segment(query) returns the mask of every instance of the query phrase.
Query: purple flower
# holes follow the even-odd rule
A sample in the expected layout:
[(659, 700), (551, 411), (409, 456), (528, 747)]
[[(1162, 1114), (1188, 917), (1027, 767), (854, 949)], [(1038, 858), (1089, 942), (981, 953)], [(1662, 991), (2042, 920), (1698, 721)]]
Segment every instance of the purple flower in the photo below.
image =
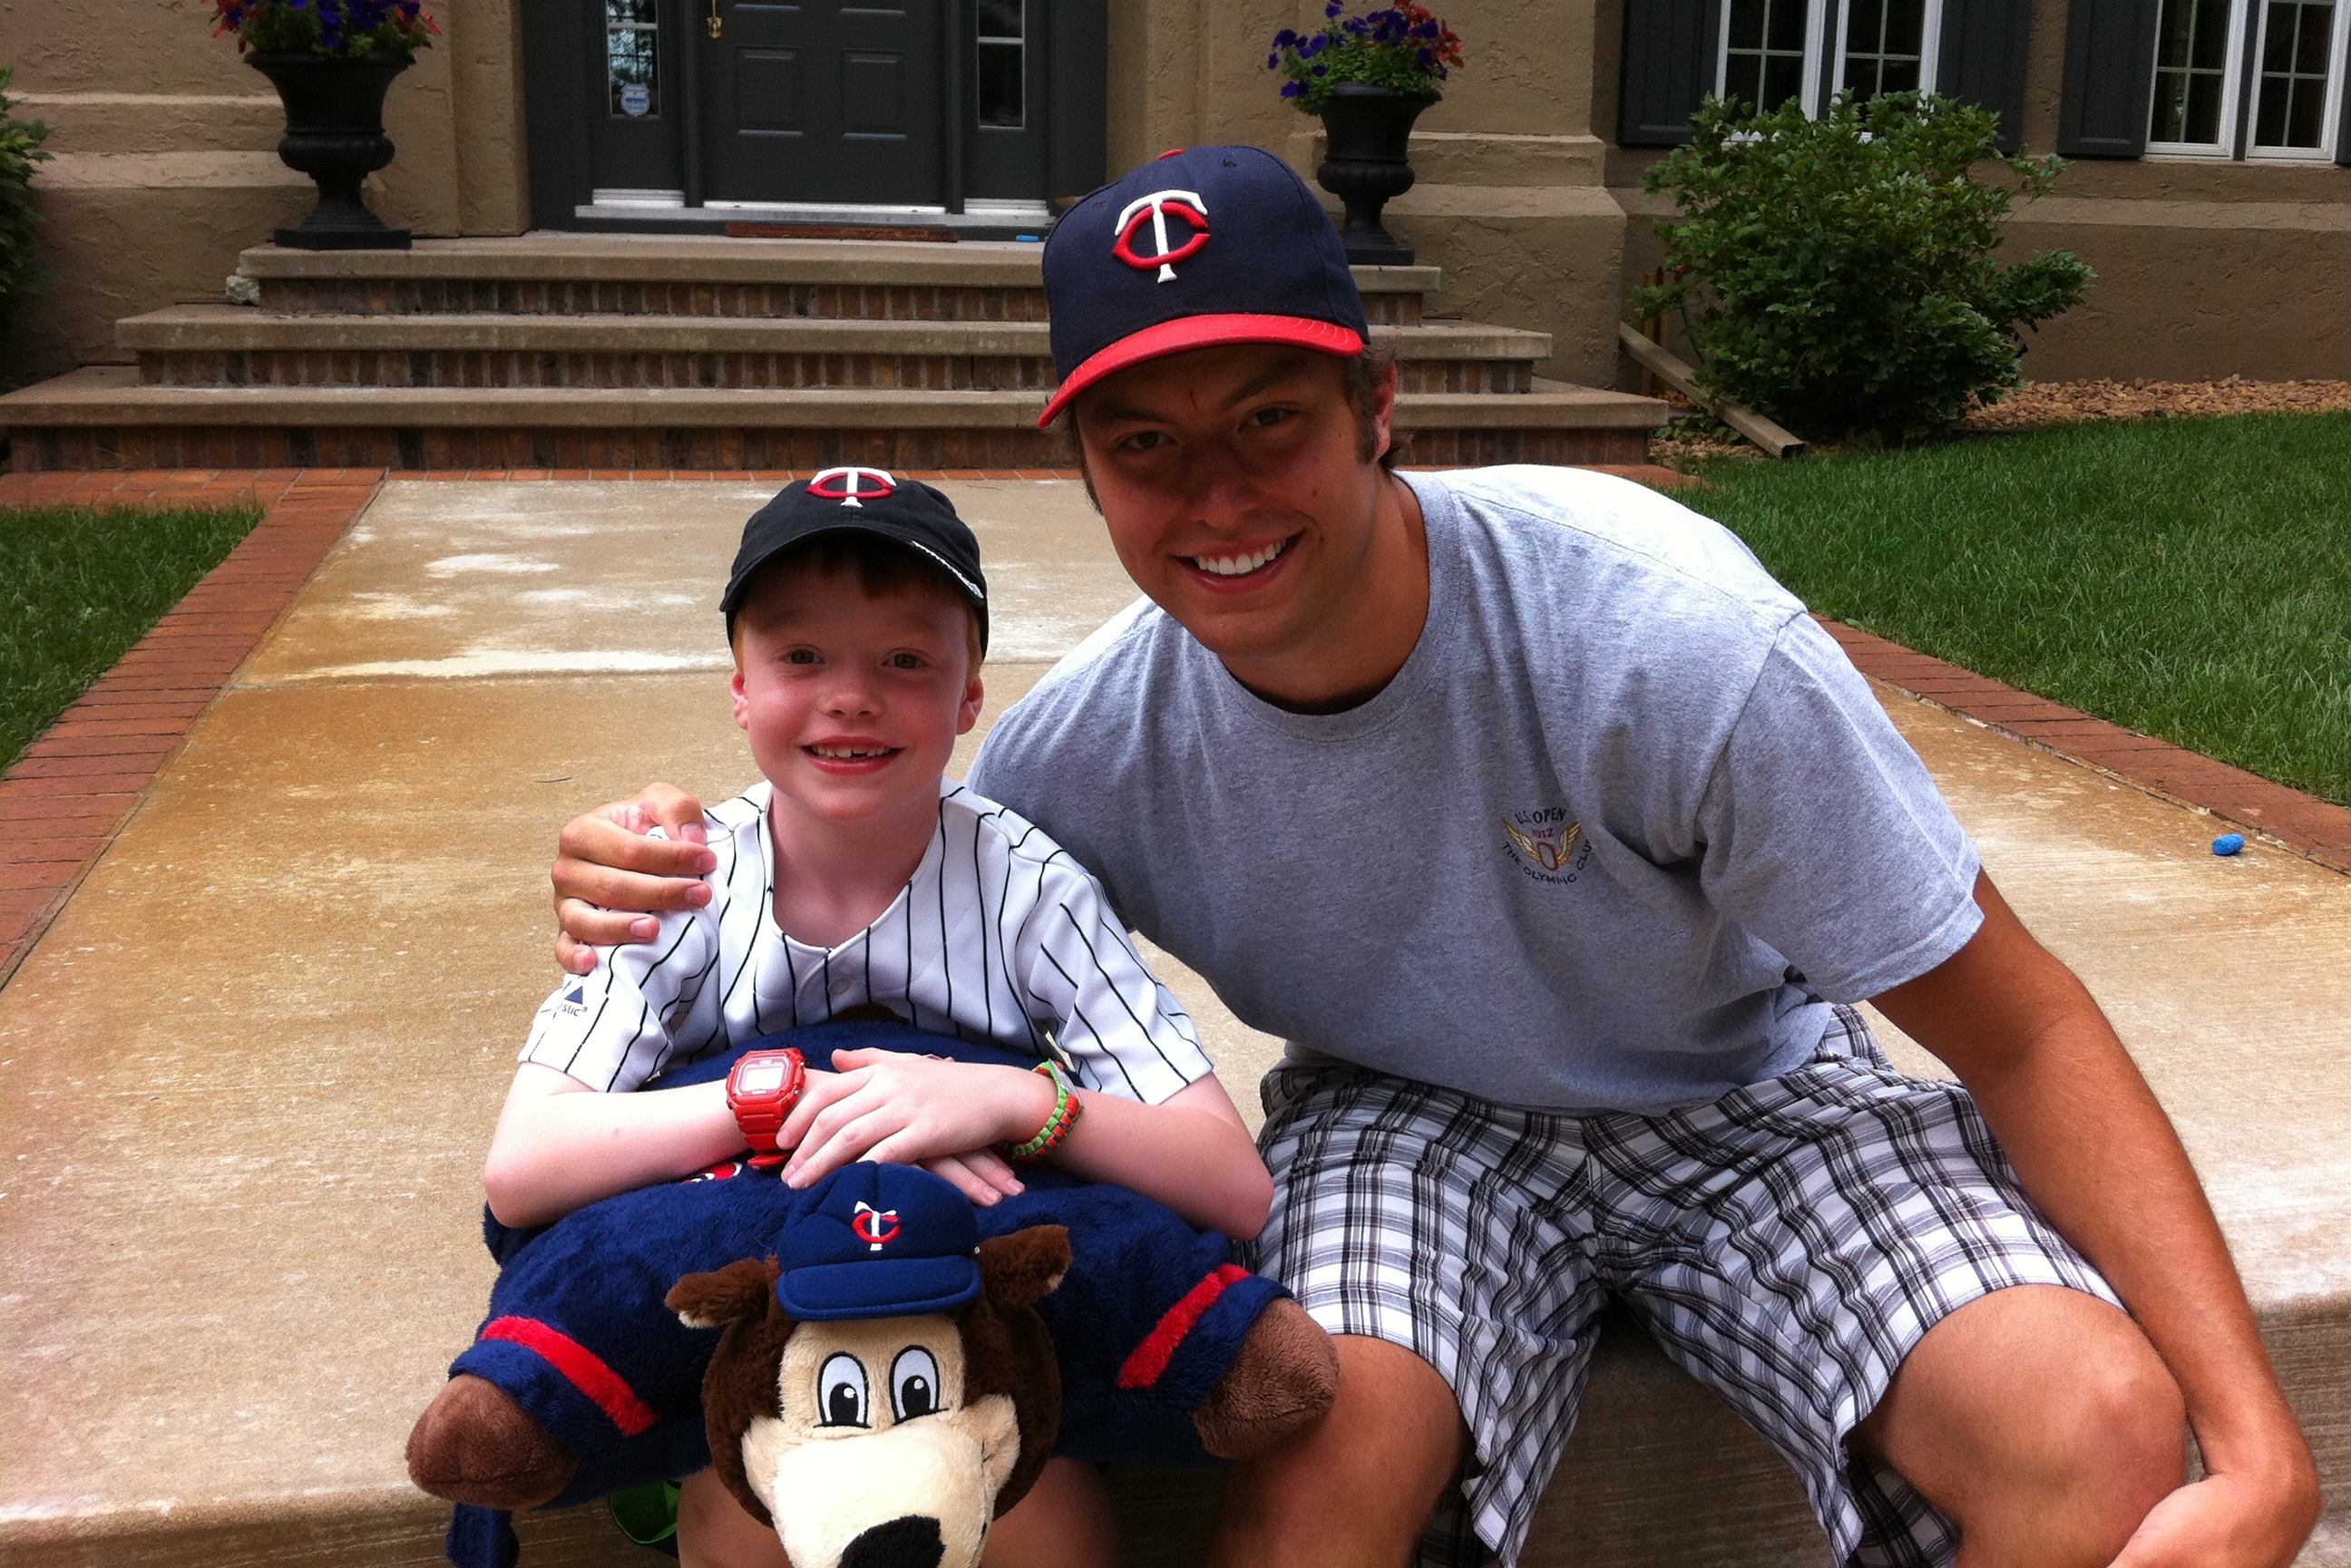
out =
[(1294, 99), (1303, 96), (1305, 87), (1298, 81), (1290, 80), (1281, 85), (1280, 96), (1285, 99)]
[(1285, 27), (1276, 34), (1272, 41), (1276, 48), (1295, 46), (1299, 41), (1300, 36), (1294, 29)]
[(1416, 51), (1415, 59), (1417, 66), (1424, 69), (1429, 68), (1434, 63), (1434, 52), (1425, 47)]
[(1318, 78), (1328, 76), (1328, 66), (1318, 64), (1311, 67), (1311, 74)]
[(1274, 53), (1270, 53), (1265, 67), (1270, 69), (1278, 68), (1280, 64), (1280, 57), (1278, 52)]
[(1329, 0), (1325, 9), (1325, 18), (1334, 18), (1339, 16), (1343, 9), (1343, 0)]

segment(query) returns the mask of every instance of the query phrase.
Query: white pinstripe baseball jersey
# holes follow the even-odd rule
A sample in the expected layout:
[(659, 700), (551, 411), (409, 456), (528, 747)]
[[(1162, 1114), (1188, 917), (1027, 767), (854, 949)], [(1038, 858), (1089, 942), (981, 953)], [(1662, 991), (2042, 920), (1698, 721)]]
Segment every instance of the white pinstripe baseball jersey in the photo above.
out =
[(1095, 880), (1033, 824), (950, 780), (943, 780), (937, 828), (917, 870), (893, 904), (867, 928), (830, 950), (789, 937), (773, 915), (774, 850), (767, 811), (772, 788), (765, 781), (705, 813), (709, 844), (716, 855), (708, 905), (664, 915), (653, 941), (604, 949), (591, 976), (565, 979), (539, 1009), (519, 1060), (550, 1066), (602, 1091), (631, 1092), (662, 1071), (767, 1033), (825, 1021), (838, 1012), (870, 1001), (888, 1006), (919, 1028), (1044, 1055), (1050, 1045), (1085, 1087), (1155, 1104), (1213, 1070), (1186, 1013), (1144, 966)]

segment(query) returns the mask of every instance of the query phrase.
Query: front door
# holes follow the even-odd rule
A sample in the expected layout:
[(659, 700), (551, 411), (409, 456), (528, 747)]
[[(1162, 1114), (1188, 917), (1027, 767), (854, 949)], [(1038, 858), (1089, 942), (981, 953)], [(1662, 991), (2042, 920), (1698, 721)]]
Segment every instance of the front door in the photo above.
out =
[(697, 0), (696, 14), (705, 200), (935, 205), (946, 201), (943, 0)]

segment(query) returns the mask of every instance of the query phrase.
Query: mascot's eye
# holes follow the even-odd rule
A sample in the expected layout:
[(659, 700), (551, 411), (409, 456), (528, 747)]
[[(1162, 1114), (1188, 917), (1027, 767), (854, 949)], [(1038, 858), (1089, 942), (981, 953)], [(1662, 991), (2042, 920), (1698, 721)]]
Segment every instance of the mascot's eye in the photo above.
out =
[(865, 1370), (855, 1355), (838, 1352), (825, 1359), (819, 1375), (819, 1426), (868, 1427), (869, 1390)]
[(940, 1406), (938, 1366), (930, 1352), (916, 1345), (904, 1350), (893, 1360), (891, 1377), (893, 1405), (897, 1418), (902, 1421), (935, 1413)]

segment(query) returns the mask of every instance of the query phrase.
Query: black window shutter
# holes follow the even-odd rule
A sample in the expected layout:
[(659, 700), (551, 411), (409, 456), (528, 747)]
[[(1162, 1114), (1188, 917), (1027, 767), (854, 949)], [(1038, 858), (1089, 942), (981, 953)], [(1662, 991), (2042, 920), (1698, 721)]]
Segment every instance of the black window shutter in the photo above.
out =
[(2064, 86), (2058, 151), (2071, 157), (2136, 158), (2146, 152), (2159, 0), (2072, 0), (2069, 17)]
[(1721, 0), (1625, 0), (1619, 144), (1625, 146), (1671, 146), (1691, 139), (1690, 118), (1713, 87)]
[(1999, 144), (2003, 152), (2015, 152), (2021, 142), (2032, 12), (2031, 0), (1945, 0), (1936, 90), (1996, 111), (2001, 117)]

